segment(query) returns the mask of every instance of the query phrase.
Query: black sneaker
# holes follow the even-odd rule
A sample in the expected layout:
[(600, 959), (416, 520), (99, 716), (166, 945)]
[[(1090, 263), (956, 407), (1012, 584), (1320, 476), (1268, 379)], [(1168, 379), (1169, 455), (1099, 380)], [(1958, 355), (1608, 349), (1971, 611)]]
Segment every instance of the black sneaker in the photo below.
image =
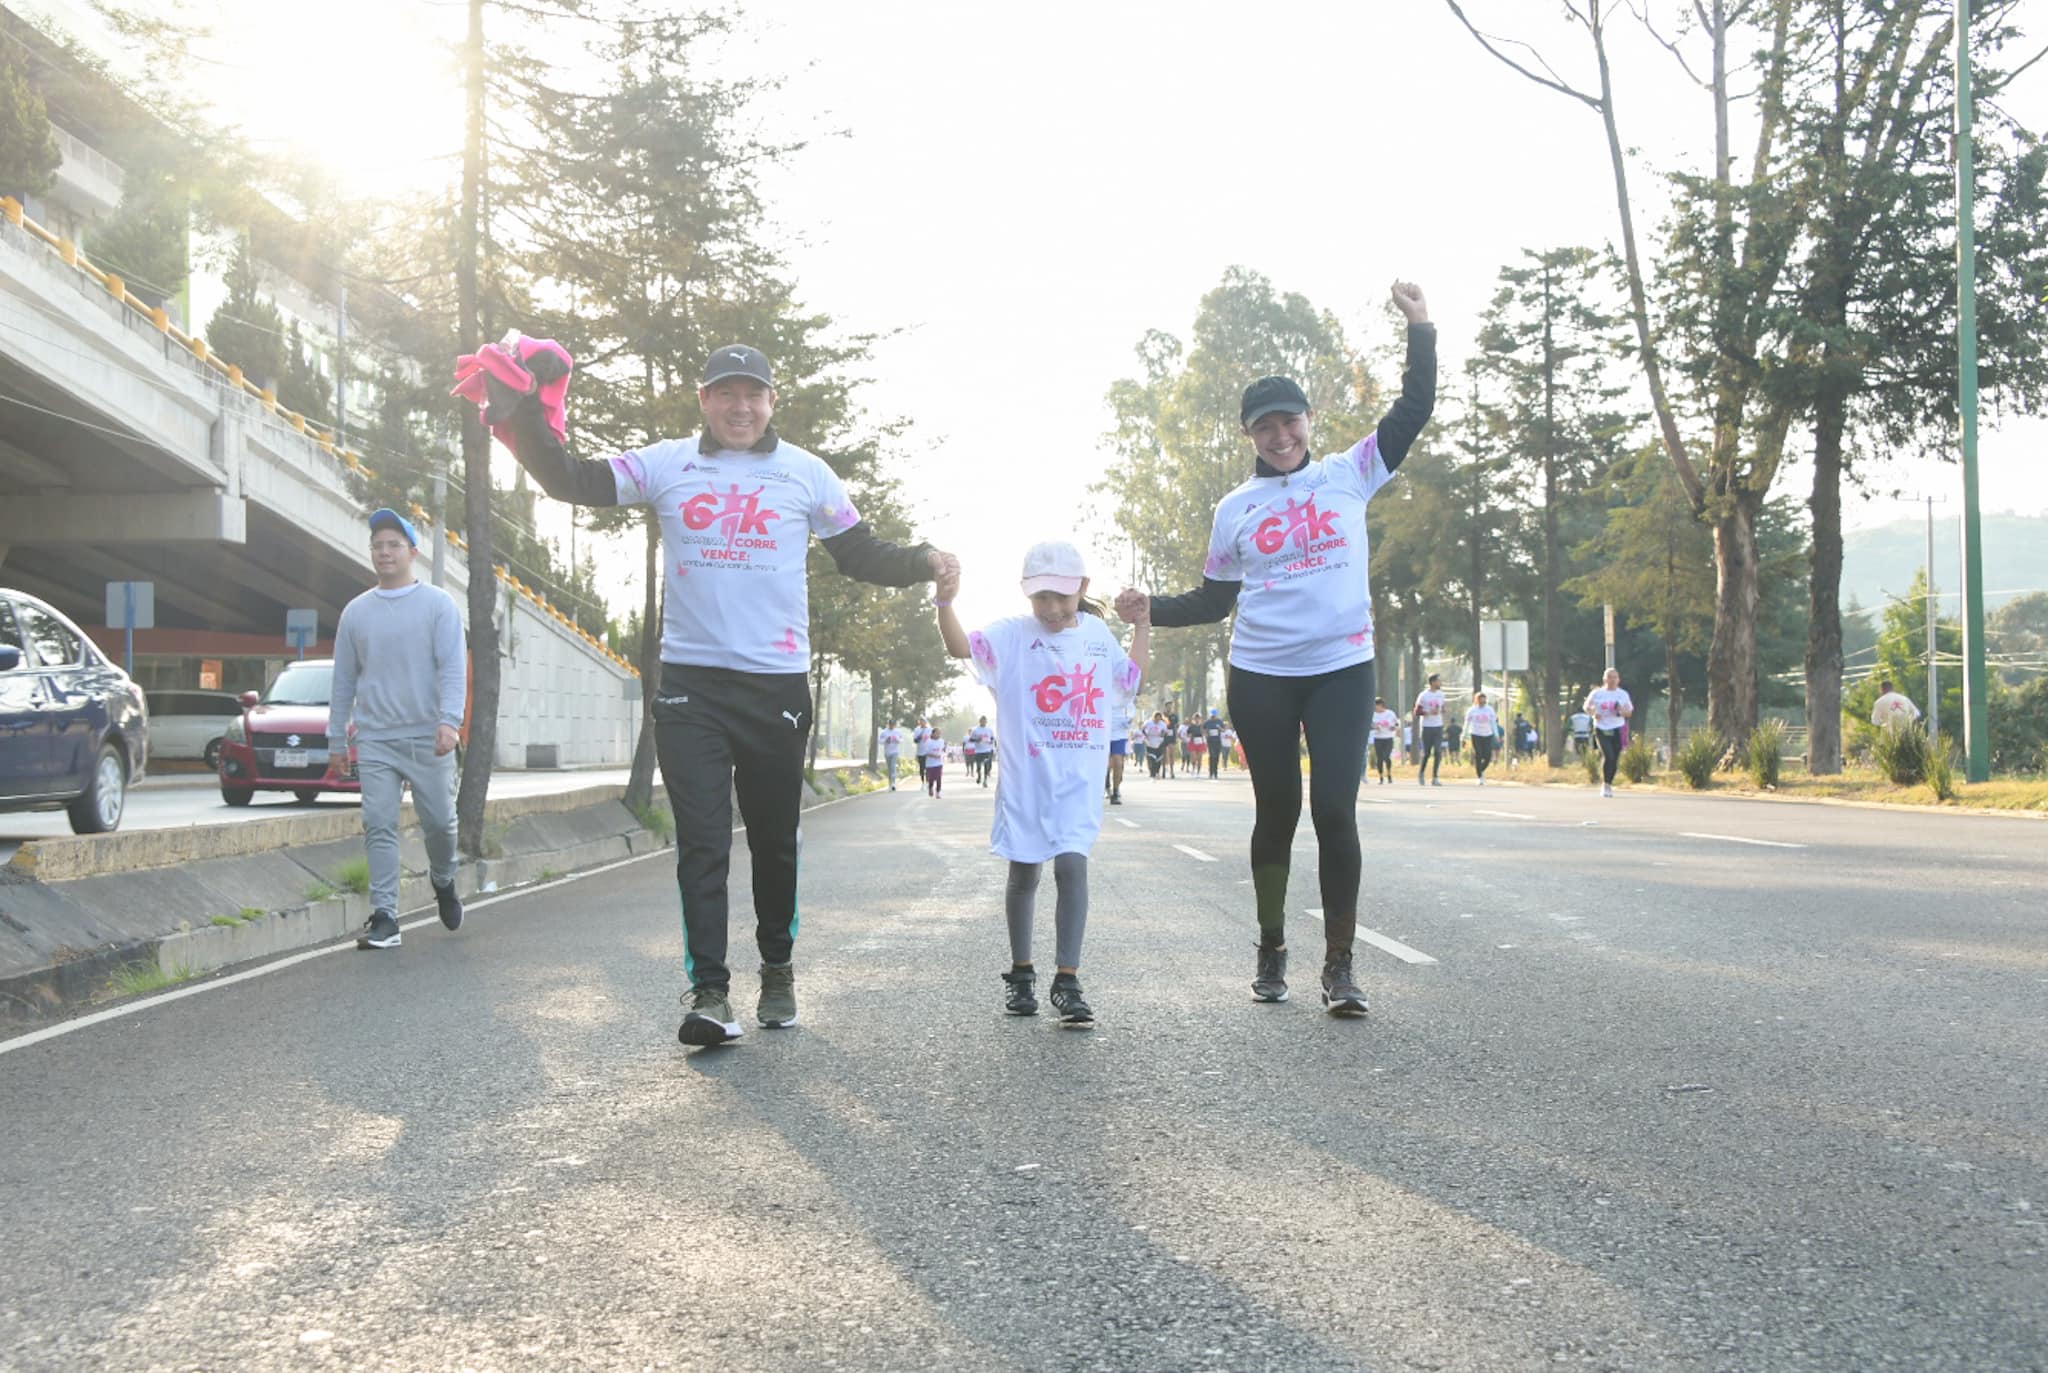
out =
[(1038, 1014), (1039, 1002), (1035, 994), (1035, 970), (1013, 970), (1000, 975), (1009, 988), (1004, 1003), (1005, 1013), (1018, 1016), (1028, 1016)]
[(1368, 1010), (1367, 998), (1355, 982), (1352, 969), (1352, 956), (1348, 953), (1330, 954), (1326, 958), (1322, 973), (1323, 1004), (1332, 1015), (1349, 1017), (1364, 1016)]
[(1093, 1012), (1086, 1002), (1076, 973), (1056, 973), (1048, 997), (1059, 1014), (1061, 1028), (1092, 1028), (1094, 1021)]
[(696, 986), (684, 995), (689, 1008), (679, 1028), (678, 1039), (683, 1044), (707, 1047), (725, 1044), (741, 1038), (743, 1030), (732, 1011), (727, 986)]
[(1113, 792), (1109, 798), (1109, 804), (1114, 805), (1122, 805), (1120, 792)]
[(1256, 1000), (1275, 1003), (1287, 1001), (1289, 994), (1286, 982), (1287, 950), (1283, 948), (1270, 948), (1259, 945), (1256, 971), (1251, 991)]
[(464, 909), (453, 882), (444, 887), (433, 885), (440, 921), (450, 932), (459, 929), (463, 921)]
[(382, 910), (375, 910), (359, 932), (357, 943), (358, 949), (371, 950), (395, 948), (401, 945), (402, 939), (400, 928), (392, 913)]

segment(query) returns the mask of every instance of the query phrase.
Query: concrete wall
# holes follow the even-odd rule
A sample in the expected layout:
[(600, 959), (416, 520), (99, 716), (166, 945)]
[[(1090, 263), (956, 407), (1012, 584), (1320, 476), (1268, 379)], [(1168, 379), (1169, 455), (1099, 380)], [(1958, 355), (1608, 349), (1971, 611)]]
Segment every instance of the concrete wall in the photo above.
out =
[(631, 761), (641, 716), (640, 680), (618, 665), (592, 654), (579, 638), (528, 600), (514, 594), (509, 612), (501, 599), (501, 644), (505, 647), (496, 754), (498, 767), (527, 767), (529, 745), (555, 746), (557, 766), (623, 765)]

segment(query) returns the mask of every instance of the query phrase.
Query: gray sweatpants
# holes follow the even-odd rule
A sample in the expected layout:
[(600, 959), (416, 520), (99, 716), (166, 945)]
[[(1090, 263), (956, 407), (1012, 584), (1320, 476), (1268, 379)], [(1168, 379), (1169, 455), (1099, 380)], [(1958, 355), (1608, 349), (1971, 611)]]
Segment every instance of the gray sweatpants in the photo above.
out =
[[(1087, 854), (1073, 852), (1058, 854), (1053, 860), (1056, 887), (1056, 955), (1058, 968), (1078, 968), (1088, 909)], [(1032, 930), (1036, 895), (1043, 865), (1011, 861), (1007, 872), (1005, 907), (1014, 964), (1032, 963)]]
[(403, 786), (410, 785), (434, 884), (445, 886), (453, 881), (456, 873), (456, 754), (435, 756), (432, 735), (420, 738), (358, 742), (358, 769), (373, 908), (397, 914), (401, 874), (399, 826)]

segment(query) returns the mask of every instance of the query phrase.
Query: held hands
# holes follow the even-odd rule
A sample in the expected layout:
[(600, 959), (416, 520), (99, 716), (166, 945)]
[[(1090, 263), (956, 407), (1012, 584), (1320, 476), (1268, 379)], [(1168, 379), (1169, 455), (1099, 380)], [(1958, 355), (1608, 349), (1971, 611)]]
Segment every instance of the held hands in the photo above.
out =
[(1391, 288), (1391, 300), (1410, 324), (1428, 322), (1427, 302), (1421, 287), (1416, 283), (1405, 281), (1396, 281)]
[(935, 584), (935, 599), (941, 602), (950, 602), (957, 596), (961, 575), (961, 565), (957, 555), (934, 550), (928, 555)]
[(1114, 605), (1118, 617), (1133, 626), (1150, 624), (1150, 595), (1138, 589), (1126, 588), (1118, 593)]
[(444, 724), (437, 727), (435, 745), (435, 756), (445, 756), (455, 751), (459, 744), (459, 732), (453, 727)]

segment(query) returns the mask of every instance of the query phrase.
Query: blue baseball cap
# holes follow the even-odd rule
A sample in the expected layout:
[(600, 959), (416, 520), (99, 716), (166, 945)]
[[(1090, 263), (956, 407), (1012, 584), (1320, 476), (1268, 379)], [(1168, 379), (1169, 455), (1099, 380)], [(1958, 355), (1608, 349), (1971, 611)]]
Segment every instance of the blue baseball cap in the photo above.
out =
[(380, 508), (369, 516), (369, 528), (372, 534), (382, 529), (394, 529), (403, 534), (410, 545), (416, 549), (419, 541), (416, 529), (409, 520), (391, 508)]

